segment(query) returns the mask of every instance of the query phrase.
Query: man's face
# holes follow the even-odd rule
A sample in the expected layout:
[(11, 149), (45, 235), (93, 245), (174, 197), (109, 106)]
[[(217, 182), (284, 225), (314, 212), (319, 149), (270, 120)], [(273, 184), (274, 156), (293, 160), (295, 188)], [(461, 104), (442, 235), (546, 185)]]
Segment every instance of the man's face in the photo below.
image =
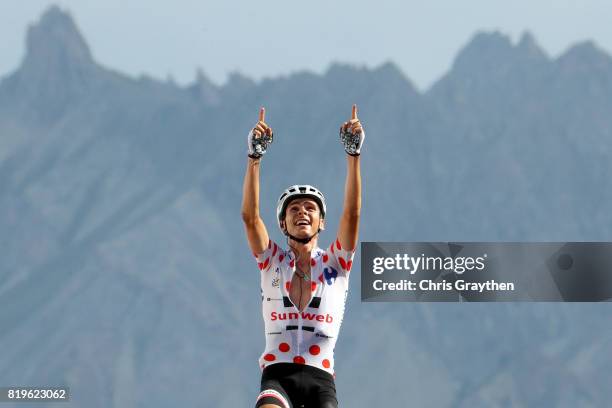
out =
[(311, 236), (317, 232), (319, 228), (322, 230), (324, 229), (324, 221), (321, 217), (319, 206), (314, 200), (307, 198), (299, 198), (290, 202), (286, 210), (284, 223), (285, 227), (291, 235), (302, 238)]

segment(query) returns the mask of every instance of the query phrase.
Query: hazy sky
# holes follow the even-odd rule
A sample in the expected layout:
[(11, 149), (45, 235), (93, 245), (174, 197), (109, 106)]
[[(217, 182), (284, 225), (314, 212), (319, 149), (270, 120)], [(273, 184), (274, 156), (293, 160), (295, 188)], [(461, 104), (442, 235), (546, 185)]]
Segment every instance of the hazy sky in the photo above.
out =
[(71, 12), (91, 48), (96, 60), (104, 65), (135, 76), (144, 73), (163, 79), (170, 74), (181, 84), (193, 81), (196, 67), (201, 67), (208, 77), (217, 83), (224, 83), (228, 72), (237, 71), (257, 79), (285, 74), (305, 69), (321, 73), (334, 61), (374, 67), (386, 61), (393, 60), (420, 89), (425, 89), (449, 69), (456, 53), (479, 30), (499, 30), (517, 41), (524, 29), (531, 31), (540, 45), (554, 58), (577, 41), (592, 39), (604, 50), (612, 51), (612, 0), (437, 0), (421, 1), (311, 0), (306, 2), (290, 1), (122, 0), (29, 0), (21, 2), (1, 0), (0, 8), (0, 76), (4, 76), (18, 66), (24, 52), (26, 26), (37, 20), (49, 4), (56, 4)]

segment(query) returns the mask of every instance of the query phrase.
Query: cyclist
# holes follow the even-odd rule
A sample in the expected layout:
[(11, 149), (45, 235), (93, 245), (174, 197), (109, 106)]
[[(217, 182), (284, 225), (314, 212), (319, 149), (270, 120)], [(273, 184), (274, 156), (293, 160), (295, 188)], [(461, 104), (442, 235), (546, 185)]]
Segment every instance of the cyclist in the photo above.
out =
[(357, 243), (361, 200), (360, 153), (365, 134), (357, 115), (357, 106), (353, 105), (351, 119), (340, 126), (340, 139), (348, 155), (343, 210), (336, 239), (326, 250), (317, 247), (319, 234), (325, 227), (326, 203), (323, 194), (315, 187), (308, 185), (294, 185), (283, 191), (278, 201), (276, 214), (279, 227), (287, 239), (287, 250), (270, 240), (267, 230), (259, 214), (259, 167), (262, 158), (273, 139), (272, 129), (265, 123), (265, 109), (261, 108), (258, 122), (248, 135), (248, 160), (243, 189), (242, 215), (250, 248), (255, 256), (261, 273), (262, 309), (265, 326), (266, 347), (259, 360), (262, 369), (261, 388), (256, 404), (259, 408), (337, 407), (333, 352), (343, 317), (348, 285), (348, 280)]

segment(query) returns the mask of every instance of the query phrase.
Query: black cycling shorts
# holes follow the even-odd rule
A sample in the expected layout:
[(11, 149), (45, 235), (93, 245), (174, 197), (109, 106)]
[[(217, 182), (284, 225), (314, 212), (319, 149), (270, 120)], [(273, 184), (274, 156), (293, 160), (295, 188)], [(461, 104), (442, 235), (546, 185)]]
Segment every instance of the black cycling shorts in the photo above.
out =
[(289, 363), (277, 363), (265, 367), (262, 373), (260, 393), (257, 400), (256, 408), (260, 407), (265, 404), (275, 404), (283, 408), (338, 408), (334, 378), (326, 371), (308, 365)]

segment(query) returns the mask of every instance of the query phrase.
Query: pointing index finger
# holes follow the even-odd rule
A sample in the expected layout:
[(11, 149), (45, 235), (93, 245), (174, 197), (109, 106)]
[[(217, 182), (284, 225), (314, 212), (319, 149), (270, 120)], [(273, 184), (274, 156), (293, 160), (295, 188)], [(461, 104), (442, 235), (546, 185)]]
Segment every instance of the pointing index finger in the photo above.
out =
[(355, 104), (353, 104), (352, 109), (352, 114), (351, 119), (357, 119), (357, 105)]
[(265, 108), (263, 107), (260, 108), (259, 117), (259, 121), (261, 122), (265, 122)]

